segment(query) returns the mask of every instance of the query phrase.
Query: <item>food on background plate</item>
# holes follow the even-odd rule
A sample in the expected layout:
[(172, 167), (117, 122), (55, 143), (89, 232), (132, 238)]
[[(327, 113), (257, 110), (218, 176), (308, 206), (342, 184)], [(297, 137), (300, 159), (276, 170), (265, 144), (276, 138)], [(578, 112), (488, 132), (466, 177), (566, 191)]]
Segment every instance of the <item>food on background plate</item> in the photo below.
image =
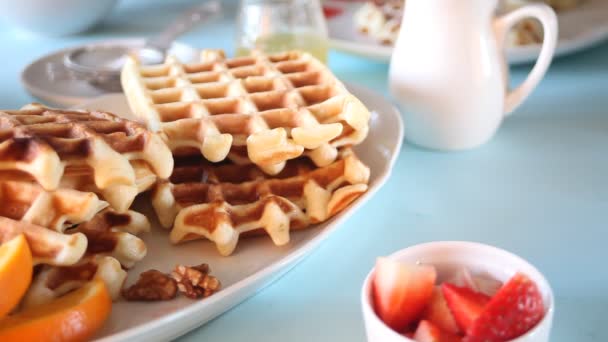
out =
[(405, 0), (376, 0), (372, 1), (367, 1), (356, 11), (353, 19), (356, 29), (363, 34), (384, 45), (394, 45), (397, 39), (401, 25), (405, 4)]
[[(421, 264), (409, 264), (382, 257), (378, 259), (372, 278), (372, 304), (377, 315), (387, 326), (409, 338), (419, 342), (466, 341), (470, 342), (495, 341), (509, 341), (526, 333), (536, 326), (544, 317), (545, 311), (542, 296), (536, 284), (523, 273), (516, 273), (503, 285), (496, 287), (496, 279), (488, 280), (485, 276), (471, 275), (467, 269), (462, 269), (452, 278), (460, 283), (454, 284), (447, 281), (439, 285), (435, 284), (437, 276), (434, 266)], [(493, 284), (482, 288), (487, 290), (493, 288), (495, 293), (482, 293), (468, 286), (479, 288), (479, 284)]]
[[(366, 1), (355, 13), (353, 20), (356, 29), (363, 34), (382, 44), (391, 46), (395, 44), (398, 36), (405, 6), (405, 0), (375, 0), (371, 1)], [(537, 44), (541, 43), (543, 35), (542, 28), (538, 22), (530, 19), (526, 19), (517, 24), (509, 34), (507, 40), (508, 44), (514, 46), (520, 45)], [(500, 0), (500, 12), (508, 12), (527, 4), (535, 2), (544, 2), (551, 6), (558, 12), (570, 10), (579, 6), (584, 0)]]

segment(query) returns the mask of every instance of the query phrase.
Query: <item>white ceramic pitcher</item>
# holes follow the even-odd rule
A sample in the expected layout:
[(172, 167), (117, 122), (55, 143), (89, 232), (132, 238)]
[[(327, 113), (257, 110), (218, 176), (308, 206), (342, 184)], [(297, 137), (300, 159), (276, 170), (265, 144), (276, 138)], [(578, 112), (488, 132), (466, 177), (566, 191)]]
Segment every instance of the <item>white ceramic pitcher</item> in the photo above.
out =
[[(458, 150), (476, 147), (488, 141), (495, 133), (503, 118), (519, 106), (539, 83), (551, 63), (557, 40), (557, 17), (549, 6), (542, 4), (527, 5), (500, 17), (494, 17), (499, 0), (407, 0), (400, 34), (392, 56), (389, 78), (391, 93), (401, 105), (404, 113), (406, 138), (417, 145), (440, 150)], [(530, 17), (539, 19), (544, 30), (544, 39), (540, 55), (528, 78), (513, 91), (508, 91), (508, 70), (503, 51), (507, 33), (518, 21)]]

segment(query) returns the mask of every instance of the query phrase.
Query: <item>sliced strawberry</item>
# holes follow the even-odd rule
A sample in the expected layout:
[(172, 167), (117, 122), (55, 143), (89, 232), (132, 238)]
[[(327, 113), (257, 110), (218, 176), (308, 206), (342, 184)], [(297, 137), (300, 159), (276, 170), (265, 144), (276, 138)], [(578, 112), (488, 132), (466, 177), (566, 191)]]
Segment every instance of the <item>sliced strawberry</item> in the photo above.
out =
[(476, 292), (466, 287), (459, 287), (449, 283), (443, 283), (441, 287), (448, 306), (454, 317), (456, 322), (461, 329), (466, 332), (483, 311), (486, 304), (490, 301), (490, 297), (484, 294)]
[(422, 320), (428, 320), (442, 330), (452, 334), (459, 334), (461, 331), (454, 318), (448, 306), (440, 286), (435, 286), (433, 292), (431, 299), (422, 316)]
[(406, 332), (405, 332), (401, 334), (401, 335), (410, 339), (414, 339), (414, 332), (410, 331)]
[(468, 268), (463, 266), (458, 269), (446, 282), (454, 285), (460, 287), (467, 287), (472, 290), (476, 292), (480, 292), (474, 279), (471, 273)]
[(426, 320), (421, 320), (415, 333), (413, 339), (418, 342), (460, 342), (462, 339), (457, 335), (451, 334), (443, 331), (438, 327), (432, 323)]
[(487, 305), (482, 313), (468, 331), (467, 341), (475, 342), (478, 341), (504, 341), (516, 338), (527, 332), (537, 324), (543, 318), (544, 312), (544, 308), (542, 296), (536, 284), (524, 274), (517, 273), (500, 289)]
[(498, 290), (502, 286), (501, 282), (491, 277), (483, 275), (472, 275), (469, 269), (465, 267), (460, 267), (457, 271), (447, 282), (460, 287), (467, 287), (476, 292), (480, 292), (485, 294), (489, 296), (493, 296)]
[(329, 19), (330, 18), (334, 17), (341, 14), (343, 11), (341, 8), (337, 7), (329, 6), (325, 5), (324, 7), (323, 5), (323, 12), (325, 17)]
[(488, 276), (477, 275), (472, 277), (476, 285), (477, 291), (485, 294), (491, 297), (495, 295), (502, 286), (502, 282)]
[(388, 258), (382, 257), (377, 260), (375, 272), (372, 283), (373, 288), (372, 292), (375, 310), (377, 314), (388, 326), (397, 331), (401, 331), (418, 318), (431, 298), (436, 277), (436, 269), (432, 266), (401, 263)]

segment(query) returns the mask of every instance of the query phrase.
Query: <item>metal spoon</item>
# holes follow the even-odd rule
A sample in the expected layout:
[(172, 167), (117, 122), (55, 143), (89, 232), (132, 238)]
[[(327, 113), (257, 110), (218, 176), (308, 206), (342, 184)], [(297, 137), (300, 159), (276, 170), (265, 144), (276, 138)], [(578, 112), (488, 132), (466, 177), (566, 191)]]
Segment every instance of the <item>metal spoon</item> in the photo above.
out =
[[(92, 85), (108, 91), (120, 91), (120, 72), (125, 59), (128, 54), (134, 54), (138, 56), (143, 64), (158, 64), (163, 62), (172, 43), (175, 39), (198, 24), (215, 16), (221, 12), (221, 6), (220, 1), (215, 0), (206, 2), (191, 9), (179, 17), (175, 21), (159, 34), (147, 40), (142, 47), (115, 46), (104, 44), (91, 45), (71, 51), (64, 56), (63, 65), (69, 78), (89, 81)], [(55, 74), (61, 74), (50, 69), (49, 73), (51, 77)]]

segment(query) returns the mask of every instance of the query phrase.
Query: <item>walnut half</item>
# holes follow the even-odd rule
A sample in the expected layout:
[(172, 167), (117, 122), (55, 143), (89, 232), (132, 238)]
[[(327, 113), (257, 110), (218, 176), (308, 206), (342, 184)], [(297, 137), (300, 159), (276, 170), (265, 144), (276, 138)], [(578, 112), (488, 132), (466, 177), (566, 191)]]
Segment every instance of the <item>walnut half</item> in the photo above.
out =
[(130, 287), (123, 289), (122, 294), (125, 299), (129, 301), (150, 301), (169, 300), (175, 298), (177, 293), (177, 285), (175, 280), (167, 275), (157, 270), (152, 269), (140, 274), (138, 281)]
[(218, 279), (209, 274), (209, 267), (206, 263), (201, 265), (188, 267), (183, 265), (177, 265), (171, 275), (171, 276), (177, 283), (177, 288), (186, 296), (193, 299), (208, 297), (220, 289), (221, 285)]

